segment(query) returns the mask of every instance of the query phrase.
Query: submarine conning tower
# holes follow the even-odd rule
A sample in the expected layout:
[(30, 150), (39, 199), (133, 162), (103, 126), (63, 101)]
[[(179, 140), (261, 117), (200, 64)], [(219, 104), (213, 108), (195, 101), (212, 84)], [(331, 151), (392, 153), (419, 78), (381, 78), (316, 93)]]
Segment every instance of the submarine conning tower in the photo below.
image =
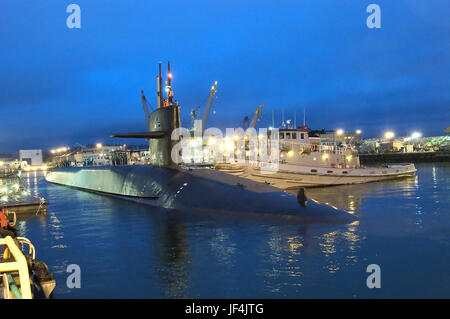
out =
[[(168, 62), (168, 71), (166, 85), (163, 90), (162, 74), (161, 69), (161, 62), (159, 62), (159, 73), (157, 77), (157, 109), (152, 112), (147, 118), (149, 131), (142, 133), (129, 133), (112, 135), (112, 137), (129, 138), (146, 138), (149, 142), (149, 151), (152, 164), (156, 166), (177, 166), (171, 156), (171, 151), (177, 140), (172, 140), (171, 137), (173, 130), (181, 127), (180, 112), (180, 107), (177, 102), (173, 100), (172, 79), (172, 75), (170, 71), (170, 62)], [(163, 91), (165, 91), (167, 96), (164, 100)]]

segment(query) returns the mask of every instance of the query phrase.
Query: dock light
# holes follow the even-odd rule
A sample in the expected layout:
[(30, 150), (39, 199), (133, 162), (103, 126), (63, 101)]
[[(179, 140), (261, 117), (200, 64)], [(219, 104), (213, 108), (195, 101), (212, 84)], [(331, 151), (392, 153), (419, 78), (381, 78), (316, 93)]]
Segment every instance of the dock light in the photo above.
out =
[(422, 137), (422, 133), (418, 132), (413, 132), (411, 136), (412, 139), (414, 139)]
[(336, 132), (337, 135), (341, 135), (345, 132), (341, 129), (338, 129)]
[(50, 152), (53, 154), (57, 153), (56, 152), (56, 150), (52, 149)]
[(291, 150), (286, 154), (290, 157), (292, 157), (294, 154), (293, 150)]
[(96, 146), (96, 148), (101, 148), (104, 146), (100, 143), (97, 143)]
[(4, 165), (4, 162), (2, 161), (0, 161), (0, 167)]
[(359, 130), (356, 130), (356, 134), (361, 134), (361, 130), (357, 129)]
[(43, 170), (47, 170), (48, 166), (47, 168), (47, 164), (46, 166), (45, 164), (41, 166), (42, 171)]
[(384, 136), (386, 139), (390, 139), (394, 138), (395, 135), (394, 132), (390, 131), (386, 131), (388, 132), (385, 132)]
[(350, 155), (346, 157), (347, 161), (350, 161), (352, 159), (352, 155)]
[(323, 161), (324, 160), (328, 159), (328, 154), (323, 154), (322, 157)]
[(234, 143), (232, 141), (228, 141), (227, 143), (226, 141), (226, 149), (227, 151), (231, 151), (234, 150)]

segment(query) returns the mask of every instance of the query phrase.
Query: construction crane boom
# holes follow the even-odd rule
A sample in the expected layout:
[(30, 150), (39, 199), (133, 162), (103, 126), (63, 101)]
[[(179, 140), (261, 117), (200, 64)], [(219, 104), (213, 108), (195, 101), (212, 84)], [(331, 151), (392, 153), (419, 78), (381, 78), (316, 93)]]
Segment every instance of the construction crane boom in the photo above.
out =
[(144, 92), (145, 91), (141, 90), (141, 97), (142, 105), (146, 120), (147, 124), (150, 130), (150, 125), (148, 120), (149, 118), (150, 113), (149, 110), (148, 103), (144, 94)]
[(204, 132), (210, 111), (215, 93), (216, 93), (217, 83), (217, 81), (215, 81), (214, 85), (211, 87), (209, 99), (208, 99), (202, 118), (202, 133)]
[(261, 104), (255, 111), (255, 113), (249, 126), (248, 129), (250, 129), (254, 128), (258, 119), (262, 112), (262, 110), (265, 105), (266, 104)]

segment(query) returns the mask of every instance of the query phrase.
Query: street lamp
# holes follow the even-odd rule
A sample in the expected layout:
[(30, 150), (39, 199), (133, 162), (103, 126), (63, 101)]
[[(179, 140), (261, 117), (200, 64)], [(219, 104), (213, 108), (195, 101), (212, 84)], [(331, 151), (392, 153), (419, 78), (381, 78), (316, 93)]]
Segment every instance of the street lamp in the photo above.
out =
[(413, 132), (411, 136), (412, 139), (414, 139), (422, 137), (422, 133), (418, 132)]
[(336, 132), (337, 135), (341, 135), (345, 132), (341, 129), (338, 129)]
[(97, 143), (96, 146), (96, 148), (100, 148), (99, 149), (103, 147), (104, 146), (100, 143)]
[(359, 130), (356, 130), (356, 134), (361, 134), (361, 130), (357, 129)]
[(391, 139), (395, 136), (394, 132), (390, 131), (386, 131), (388, 132), (385, 132), (384, 137), (387, 139)]

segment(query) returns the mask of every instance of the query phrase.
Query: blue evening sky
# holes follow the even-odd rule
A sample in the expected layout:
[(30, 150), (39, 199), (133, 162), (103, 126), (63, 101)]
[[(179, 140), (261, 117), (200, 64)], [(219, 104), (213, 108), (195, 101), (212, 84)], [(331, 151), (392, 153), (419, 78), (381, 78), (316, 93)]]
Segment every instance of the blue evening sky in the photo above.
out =
[[(240, 126), (245, 115), (251, 116), (258, 105), (266, 104), (259, 126), (271, 126), (273, 110), (276, 124), (280, 123), (283, 110), (285, 119), (297, 117), (297, 124), (302, 124), (305, 107), (307, 124), (312, 128), (343, 129), (350, 131), (361, 129), (364, 137), (377, 137), (389, 128), (399, 135), (406, 135), (417, 129), (425, 135), (442, 135), (449, 124), (450, 80), (450, 2), (431, 0), (271, 0), (148, 1), (126, 0), (0, 0), (0, 153), (12, 152), (25, 148), (50, 148), (76, 144), (120, 142), (108, 138), (111, 133), (145, 131), (146, 126), (140, 101), (140, 89), (144, 90), (151, 105), (155, 106), (157, 62), (170, 60), (174, 77), (173, 85), (175, 97), (182, 105), (182, 122), (186, 128), (190, 124), (189, 111), (198, 105), (205, 106), (212, 83), (218, 80), (218, 89), (209, 125), (221, 128)], [(66, 25), (66, 8), (71, 2), (81, 6), (81, 29), (69, 29)], [(381, 29), (368, 29), (366, 8), (371, 2), (381, 6)]]

